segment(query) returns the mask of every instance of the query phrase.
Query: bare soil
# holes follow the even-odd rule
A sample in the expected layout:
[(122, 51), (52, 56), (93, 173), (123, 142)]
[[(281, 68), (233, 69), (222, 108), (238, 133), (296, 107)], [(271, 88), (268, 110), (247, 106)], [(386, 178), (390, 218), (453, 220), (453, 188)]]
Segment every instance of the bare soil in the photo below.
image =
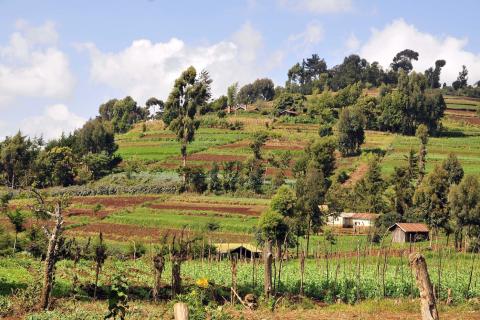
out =
[[(160, 240), (163, 235), (167, 234), (177, 234), (181, 232), (181, 230), (175, 229), (164, 229), (131, 225), (108, 223), (92, 223), (87, 225), (81, 226), (73, 229), (67, 230), (67, 233), (74, 234), (84, 233), (85, 234), (91, 234), (95, 235), (102, 232), (106, 239), (121, 241), (127, 241), (133, 238), (140, 238), (154, 240), (152, 241)], [(211, 234), (212, 239), (220, 239), (235, 242), (245, 242), (247, 237), (250, 242), (250, 236), (244, 234), (218, 233)]]
[(368, 164), (364, 163), (363, 163), (359, 165), (353, 173), (351, 173), (349, 179), (343, 183), (343, 186), (348, 187), (350, 187), (354, 185), (361, 179), (362, 179), (368, 170)]
[(265, 208), (264, 206), (231, 206), (219, 205), (200, 203), (167, 203), (153, 204), (149, 207), (156, 209), (171, 210), (184, 210), (207, 211), (211, 211), (225, 213), (238, 214), (252, 216), (259, 216)]
[(95, 197), (76, 197), (72, 199), (72, 203), (77, 203), (90, 205), (94, 205), (99, 204), (106, 207), (111, 208), (120, 208), (132, 206), (136, 206), (149, 201), (153, 201), (159, 198), (156, 196), (119, 196), (103, 197), (97, 196)]

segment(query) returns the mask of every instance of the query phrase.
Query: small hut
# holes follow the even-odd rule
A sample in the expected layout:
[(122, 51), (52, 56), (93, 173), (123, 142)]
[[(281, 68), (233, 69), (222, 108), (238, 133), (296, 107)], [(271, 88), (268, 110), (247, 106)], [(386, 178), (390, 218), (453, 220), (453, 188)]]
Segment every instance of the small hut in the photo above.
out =
[(254, 258), (260, 258), (262, 251), (258, 248), (250, 244), (234, 243), (221, 243), (219, 244), (215, 244), (216, 249), (219, 254), (224, 258), (230, 256), (235, 256), (239, 258), (245, 258), (249, 259), (253, 257)]
[(428, 240), (429, 238), (429, 230), (426, 224), (420, 223), (396, 223), (387, 230), (392, 231), (392, 241), (397, 243), (414, 242)]

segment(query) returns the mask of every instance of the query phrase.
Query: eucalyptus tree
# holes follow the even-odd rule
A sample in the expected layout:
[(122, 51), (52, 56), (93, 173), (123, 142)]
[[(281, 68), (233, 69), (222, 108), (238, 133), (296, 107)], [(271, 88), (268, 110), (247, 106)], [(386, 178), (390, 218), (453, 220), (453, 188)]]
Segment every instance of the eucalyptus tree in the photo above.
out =
[(181, 144), (181, 151), (183, 166), (186, 167), (187, 151), (187, 145), (194, 140), (195, 133), (199, 126), (199, 122), (196, 118), (198, 108), (207, 102), (211, 96), (211, 80), (207, 71), (202, 71), (198, 76), (195, 67), (191, 66), (181, 74), (179, 78), (175, 81), (174, 86), (165, 104), (165, 111), (163, 117), (164, 122), (167, 124), (169, 129), (176, 133), (177, 139)]

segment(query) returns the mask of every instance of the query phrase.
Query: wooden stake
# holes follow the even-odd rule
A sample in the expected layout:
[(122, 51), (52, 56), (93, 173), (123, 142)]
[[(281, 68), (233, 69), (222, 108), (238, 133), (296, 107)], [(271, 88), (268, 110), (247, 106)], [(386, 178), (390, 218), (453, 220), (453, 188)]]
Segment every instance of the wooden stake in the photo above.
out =
[(174, 305), (174, 319), (177, 320), (188, 320), (189, 318), (189, 314), (188, 305), (182, 302), (179, 302)]
[(419, 253), (412, 253), (409, 258), (410, 264), (415, 271), (416, 282), (420, 292), (421, 306), (421, 312), (422, 320), (439, 320), (439, 317), (434, 296), (432, 284), (429, 276), (426, 262), (424, 257)]

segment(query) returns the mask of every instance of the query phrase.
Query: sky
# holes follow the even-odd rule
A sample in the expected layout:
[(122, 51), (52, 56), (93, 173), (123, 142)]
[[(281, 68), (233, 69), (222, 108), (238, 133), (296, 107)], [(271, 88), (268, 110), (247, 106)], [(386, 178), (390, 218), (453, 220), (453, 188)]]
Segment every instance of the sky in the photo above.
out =
[(445, 59), (447, 63), (441, 73), (441, 81), (451, 83), (456, 78), (463, 64), (468, 67), (470, 84), (480, 80), (480, 37), (476, 36), (480, 25), (478, 17), (480, 1), (391, 0), (387, 1), (335, 0), (206, 0), (199, 1), (127, 0), (63, 0), (0, 0), (0, 137), (14, 134), (20, 130), (25, 134), (52, 139), (82, 126), (85, 121), (97, 115), (99, 105), (112, 98), (122, 98), (130, 94), (141, 106), (151, 96), (166, 100), (174, 81), (184, 69), (192, 65), (198, 70), (207, 69), (213, 79), (212, 90), (215, 97), (225, 94), (228, 86), (237, 81), (240, 85), (268, 76), (278, 85), (284, 85), (288, 69), (297, 62), (315, 53), (324, 58), (329, 68), (342, 62), (345, 56), (355, 53), (371, 62), (377, 61), (387, 69), (395, 53), (407, 48), (419, 51), (419, 61), (414, 62), (414, 69), (421, 72), (433, 65), (436, 59)]

